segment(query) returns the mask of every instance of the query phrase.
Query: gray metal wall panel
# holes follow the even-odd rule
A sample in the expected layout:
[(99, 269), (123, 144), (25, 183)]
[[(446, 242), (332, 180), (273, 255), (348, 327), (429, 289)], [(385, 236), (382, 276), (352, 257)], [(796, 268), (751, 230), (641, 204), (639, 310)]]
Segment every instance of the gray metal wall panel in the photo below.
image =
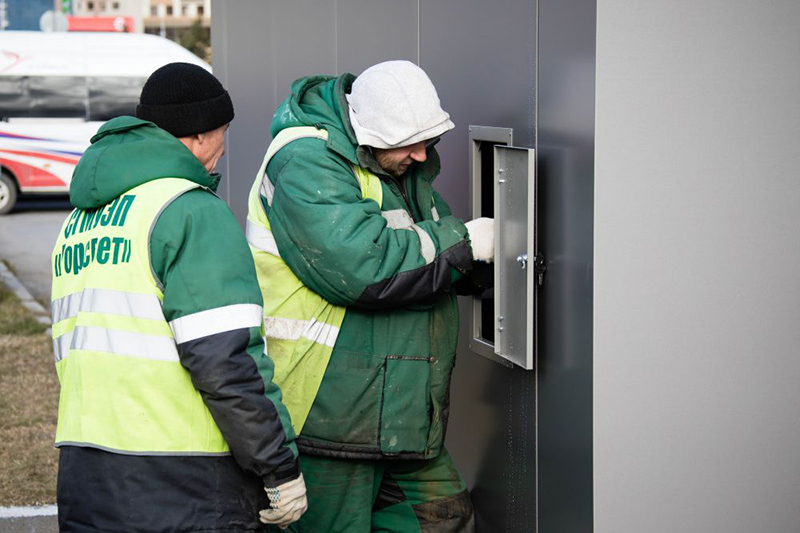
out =
[[(533, 148), (535, 141), (536, 3), (520, 0), (504, 0), (491, 3), (478, 0), (444, 2), (423, 2), (420, 11), (420, 61), (436, 85), (443, 106), (457, 126), (444, 137), (437, 147), (442, 157), (442, 174), (435, 183), (458, 216), (469, 217), (468, 164), (468, 125), (513, 127), (515, 145)], [(462, 304), (460, 347), (453, 383), (447, 445), (472, 492), (480, 531), (533, 531), (536, 525), (535, 430), (535, 374), (518, 368), (510, 369), (474, 354), (467, 349), (469, 308)]]
[[(463, 178), (467, 171), (467, 133), (463, 126), (470, 124), (514, 127), (514, 145), (537, 147), (540, 203), (540, 237), (549, 268), (541, 295), (538, 384), (538, 420), (536, 412), (537, 386), (535, 374), (516, 369), (508, 369), (472, 354), (466, 349), (467, 309), (462, 306), (462, 338), (453, 389), (452, 416), (447, 443), (473, 491), (480, 525), (487, 530), (531, 531), (537, 523), (541, 532), (589, 531), (592, 527), (592, 251), (595, 2), (584, 0), (562, 1), (551, 0), (538, 2), (538, 37), (536, 4), (523, 2), (423, 5), (421, 12), (421, 64), (433, 77), (444, 105), (460, 128), (448, 134), (440, 144), (444, 167), (439, 186), (463, 217), (468, 213)], [(539, 441), (538, 510), (533, 506), (537, 496), (535, 469), (537, 424)], [(538, 100), (536, 96), (537, 37), (538, 41)], [(470, 16), (452, 17), (456, 9)], [(539, 113), (538, 136), (535, 126)]]
[(466, 218), (469, 214), (468, 171), (468, 125), (478, 125), (514, 128), (515, 145), (534, 148), (535, 129), (536, 4), (526, 0), (499, 0), (492, 2), (477, 0), (422, 2), (420, 9), (420, 65), (429, 75), (435, 84), (444, 108), (451, 116), (456, 128), (443, 137), (437, 148), (442, 156), (442, 175), (437, 180), (437, 187), (451, 204), (456, 215)]
[(269, 126), (277, 101), (275, 86), (272, 74), (275, 68), (274, 42), (271, 38), (270, 23), (274, 16), (270, 4), (256, 0), (239, 0), (235, 3), (216, 0), (212, 2), (212, 64), (214, 72), (229, 92), (234, 104), (235, 116), (227, 135), (226, 154), (217, 169), (223, 176), (219, 193), (229, 204), (240, 223), (244, 223), (247, 210), (247, 196), (270, 139)]
[[(331, 23), (335, 15), (334, 4), (320, 4), (311, 0), (296, 0), (290, 3), (253, 0), (238, 0), (234, 3), (217, 0), (212, 3), (213, 20), (212, 37), (214, 69), (233, 98), (236, 116), (229, 132), (225, 158), (220, 169), (225, 174), (220, 193), (228, 202), (238, 219), (243, 225), (247, 210), (247, 196), (270, 140), (269, 128), (275, 107), (288, 95), (291, 81), (308, 74), (335, 73), (335, 28)], [(222, 57), (217, 56), (218, 45), (224, 51)]]
[(800, 400), (798, 347), (800, 343), (800, 210), (800, 108), (797, 101), (800, 90), (800, 4), (793, 0), (753, 3), (718, 0), (677, 2), (602, 0), (598, 2), (595, 330), (595, 511), (597, 532), (788, 533), (800, 531)]
[(395, 59), (405, 59), (416, 63), (418, 59), (418, 0), (337, 0), (336, 26), (337, 30), (337, 73), (351, 72), (357, 75), (370, 66), (383, 61)]
[[(542, 300), (552, 331), (540, 340), (545, 371), (540, 378), (546, 406), (543, 420), (548, 434), (539, 433), (548, 455), (541, 490), (549, 508), (541, 508), (542, 531), (585, 531), (591, 528), (591, 417), (591, 341), (591, 272), (592, 194), (592, 150), (593, 100), (594, 27), (594, 3), (587, 0), (547, 1), (543, 7), (552, 19), (542, 22), (548, 53), (544, 59), (553, 81), (544, 81), (547, 123), (536, 138), (537, 3), (524, 0), (425, 2), (367, 2), (363, 0), (341, 0), (332, 4), (261, 2), (214, 2), (215, 21), (223, 11), (228, 17), (224, 27), (213, 33), (215, 52), (222, 41), (227, 52), (221, 60), (240, 110), (266, 106), (272, 111), (295, 77), (308, 74), (349, 70), (355, 73), (378, 61), (402, 57), (419, 60), (436, 85), (444, 107), (452, 116), (457, 128), (445, 136), (439, 146), (444, 171), (436, 183), (459, 217), (468, 217), (468, 124), (513, 127), (516, 145), (540, 149), (539, 173), (547, 222), (539, 230), (551, 263)], [(473, 492), (480, 528), (485, 531), (532, 531), (536, 526), (536, 374), (504, 367), (468, 352), (464, 322), (458, 364), (455, 371), (448, 445)], [(246, 190), (262, 155), (268, 121), (254, 117), (235, 124), (228, 141), (243, 148), (230, 151), (228, 175)], [(271, 60), (260, 82), (267, 87), (246, 83), (249, 62), (265, 54), (265, 49), (251, 45), (264, 39), (240, 31), (239, 21), (269, 19)], [(243, 196), (231, 202), (240, 219), (246, 211)], [(567, 41), (569, 53), (561, 53), (559, 40)], [(308, 39), (312, 41), (295, 46), (293, 39)]]
[(273, 17), (270, 21), (270, 33), (275, 67), (271, 76), (279, 103), (288, 96), (291, 83), (298, 78), (314, 74), (336, 75), (336, 2), (320, 2), (316, 0), (293, 0), (289, 2), (279, 1), (265, 2), (272, 6)]
[(542, 222), (539, 233), (548, 265), (545, 288), (540, 303), (538, 378), (538, 399), (539, 531), (545, 533), (583, 532), (592, 531), (592, 400), (592, 357), (594, 128), (596, 0), (539, 0), (537, 146), (540, 218)]

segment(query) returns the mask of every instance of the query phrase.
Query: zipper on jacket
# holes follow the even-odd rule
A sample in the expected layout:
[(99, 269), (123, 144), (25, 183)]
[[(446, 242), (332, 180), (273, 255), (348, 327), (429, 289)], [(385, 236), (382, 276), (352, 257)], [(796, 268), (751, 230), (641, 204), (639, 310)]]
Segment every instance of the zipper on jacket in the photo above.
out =
[(408, 196), (406, 190), (404, 183), (406, 178), (399, 180), (392, 176), (391, 179), (395, 184), (400, 193), (402, 198), (404, 201), (406, 209), (414, 222), (414, 223), (418, 222), (411, 207), (410, 201)]

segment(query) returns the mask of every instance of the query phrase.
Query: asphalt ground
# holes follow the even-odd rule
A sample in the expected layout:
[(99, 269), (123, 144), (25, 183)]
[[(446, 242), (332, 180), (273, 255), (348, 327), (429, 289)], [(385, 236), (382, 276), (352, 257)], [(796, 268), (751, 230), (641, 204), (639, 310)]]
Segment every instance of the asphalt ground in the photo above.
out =
[(13, 211), (0, 217), (0, 259), (7, 263), (32, 295), (49, 310), (51, 282), (51, 255), (60, 227), (72, 208), (64, 196), (42, 198), (36, 197), (21, 199)]
[[(44, 197), (23, 198), (11, 213), (0, 217), (0, 257), (13, 271), (17, 278), (33, 296), (38, 301), (49, 310), (51, 282), (50, 260), (53, 247), (62, 224), (71, 209), (68, 199), (61, 197)], [(58, 531), (57, 520), (53, 508), (46, 509), (4, 508), (0, 507), (0, 533), (50, 533)], [(25, 516), (45, 512), (46, 516)]]

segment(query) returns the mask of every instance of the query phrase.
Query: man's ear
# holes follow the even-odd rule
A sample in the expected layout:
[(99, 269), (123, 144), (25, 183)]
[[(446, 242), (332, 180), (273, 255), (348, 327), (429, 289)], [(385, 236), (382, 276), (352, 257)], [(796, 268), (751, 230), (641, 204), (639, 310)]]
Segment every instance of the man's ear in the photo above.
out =
[(194, 134), (193, 136), (196, 140), (197, 144), (201, 145), (206, 141), (208, 136), (206, 132), (202, 132), (200, 133)]

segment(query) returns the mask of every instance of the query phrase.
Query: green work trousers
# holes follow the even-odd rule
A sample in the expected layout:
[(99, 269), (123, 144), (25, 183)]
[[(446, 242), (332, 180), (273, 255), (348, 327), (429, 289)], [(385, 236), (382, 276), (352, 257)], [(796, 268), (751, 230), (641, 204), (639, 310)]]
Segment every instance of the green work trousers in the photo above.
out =
[(300, 463), (307, 488), (309, 509), (298, 522), (290, 526), (287, 530), (296, 533), (474, 533), (475, 523), (471, 498), (448, 452), (444, 449), (439, 456), (431, 460), (364, 461), (329, 458), (300, 454)]

